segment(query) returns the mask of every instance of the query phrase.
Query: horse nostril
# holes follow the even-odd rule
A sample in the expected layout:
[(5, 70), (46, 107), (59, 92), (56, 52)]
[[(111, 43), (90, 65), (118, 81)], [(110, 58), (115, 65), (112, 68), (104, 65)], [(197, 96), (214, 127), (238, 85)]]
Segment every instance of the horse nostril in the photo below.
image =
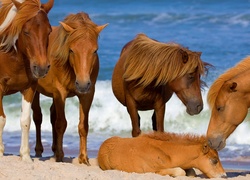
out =
[(200, 112), (202, 111), (203, 107), (202, 105), (198, 105), (197, 107), (197, 111)]

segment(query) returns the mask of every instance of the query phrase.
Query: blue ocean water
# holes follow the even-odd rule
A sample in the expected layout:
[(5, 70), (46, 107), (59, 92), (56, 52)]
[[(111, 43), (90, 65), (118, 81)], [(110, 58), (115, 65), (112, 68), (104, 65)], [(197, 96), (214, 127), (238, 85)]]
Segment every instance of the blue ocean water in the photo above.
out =
[[(208, 89), (211, 84), (218, 76), (231, 67), (250, 54), (249, 52), (250, 42), (250, 0), (244, 0), (239, 1), (229, 0), (222, 0), (218, 1), (214, 0), (142, 0), (138, 1), (118, 0), (91, 0), (86, 1), (72, 0), (61, 0), (56, 2), (49, 15), (51, 24), (55, 26), (69, 14), (83, 11), (88, 13), (93, 21), (99, 25), (110, 23), (101, 33), (99, 40), (99, 48), (98, 52), (100, 60), (100, 68), (94, 100), (90, 111), (88, 145), (90, 156), (95, 157), (100, 144), (107, 138), (114, 135), (126, 136), (130, 136), (131, 126), (130, 119), (125, 108), (117, 101), (113, 95), (111, 87), (111, 78), (113, 69), (123, 46), (132, 39), (139, 33), (145, 33), (150, 37), (163, 42), (176, 42), (194, 51), (198, 51), (202, 52), (201, 60), (211, 63), (216, 68), (210, 69), (208, 76), (203, 79), (209, 86), (203, 91), (204, 109), (199, 115), (193, 116), (189, 116), (185, 111), (185, 107), (175, 95), (167, 104), (165, 119), (165, 130), (179, 133), (183, 132), (205, 134), (209, 122), (210, 112), (206, 103), (206, 97)], [(12, 148), (20, 145), (20, 128), (19, 121), (20, 117), (21, 97), (19, 93), (11, 96), (4, 97), (4, 107), (7, 117), (7, 121), (3, 135), (7, 154)], [(246, 119), (228, 139), (226, 148), (220, 152), (222, 159), (249, 157), (250, 134), (249, 133), (250, 126), (249, 117)], [(64, 141), (65, 155), (77, 156), (79, 144), (78, 129), (78, 100), (74, 98), (67, 99), (66, 114), (68, 124)], [(44, 119), (42, 126), (42, 135), (45, 148), (45, 154), (52, 154), (50, 149), (51, 143), (51, 127), (49, 117), (49, 108), (52, 100), (42, 96), (43, 115)], [(141, 116), (141, 124), (142, 130), (146, 132), (151, 130), (151, 117), (152, 111), (140, 112)], [(32, 121), (30, 139), (30, 144), (34, 156), (35, 131), (34, 124)]]

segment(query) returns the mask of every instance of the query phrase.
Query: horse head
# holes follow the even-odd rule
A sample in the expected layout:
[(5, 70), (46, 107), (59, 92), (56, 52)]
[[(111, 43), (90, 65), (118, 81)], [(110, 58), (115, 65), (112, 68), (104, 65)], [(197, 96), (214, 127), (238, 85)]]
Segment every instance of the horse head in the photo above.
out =
[[(208, 140), (211, 147), (217, 150), (220, 150), (224, 148), (226, 144), (226, 140), (230, 135), (245, 118), (248, 112), (248, 108), (250, 103), (247, 93), (249, 88), (248, 83), (244, 82), (244, 85), (237, 81), (237, 79), (231, 79), (233, 80), (226, 81), (218, 92), (215, 101), (213, 106), (212, 104), (212, 111), (208, 128), (207, 133)], [(245, 77), (249, 77), (250, 73), (247, 71), (248, 75), (245, 73), (236, 78)]]
[[(188, 70), (180, 76), (176, 78), (169, 83), (169, 85), (171, 88), (186, 107), (186, 112), (191, 115), (199, 114), (202, 111), (203, 107), (203, 102), (201, 94), (201, 89), (202, 81), (200, 80), (201, 72), (204, 71), (203, 68), (203, 62), (199, 60), (200, 58), (201, 53), (192, 52), (188, 53), (186, 51), (180, 50), (181, 58), (180, 57), (182, 64), (183, 68), (188, 68)], [(194, 64), (194, 61), (192, 62), (191, 63), (192, 59), (198, 60)]]
[(218, 152), (215, 150), (210, 148), (207, 142), (203, 142), (201, 148), (201, 153), (199, 154), (199, 158), (197, 158), (198, 163), (198, 167), (207, 177), (212, 178), (223, 178), (227, 177), (227, 176), (219, 158)]
[(99, 34), (107, 25), (107, 24), (100, 26), (95, 25), (93, 22), (89, 23), (85, 23), (80, 27), (74, 27), (64, 22), (61, 22), (61, 25), (68, 35), (67, 42), (68, 50), (69, 52), (68, 57), (70, 65), (74, 71), (76, 77), (75, 84), (76, 91), (79, 93), (87, 93), (90, 91), (93, 81), (92, 83), (91, 74), (94, 73), (98, 73), (99, 67), (99, 61), (97, 52), (98, 48), (98, 38)]
[(17, 52), (21, 54), (25, 59), (29, 61), (29, 65), (34, 78), (40, 78), (45, 76), (48, 72), (50, 66), (50, 62), (48, 60), (47, 55), (47, 51), (49, 35), (52, 29), (51, 28), (47, 14), (53, 6), (54, 0), (50, 0), (45, 4), (39, 5), (38, 2), (33, 4), (27, 0), (22, 3), (18, 2), (19, 1), (12, 0), (14, 5), (17, 9), (17, 13), (16, 18), (13, 23), (23, 23), (19, 34), (16, 41), (16, 46)]

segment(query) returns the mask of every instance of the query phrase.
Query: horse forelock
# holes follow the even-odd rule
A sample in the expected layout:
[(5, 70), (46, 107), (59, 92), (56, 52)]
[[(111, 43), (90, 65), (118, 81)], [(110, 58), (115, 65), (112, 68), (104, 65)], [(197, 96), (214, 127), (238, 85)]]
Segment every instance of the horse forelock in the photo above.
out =
[[(139, 84), (143, 86), (147, 86), (153, 82), (155, 82), (155, 86), (166, 84), (171, 81), (186, 74), (193, 72), (196, 68), (202, 76), (204, 72), (204, 63), (200, 60), (200, 55), (185, 48), (178, 44), (174, 43), (163, 43), (153, 40), (142, 34), (139, 34), (133, 41), (131, 45), (128, 49), (126, 58), (124, 66), (125, 72), (123, 78), (127, 81), (137, 80)], [(181, 50), (186, 52), (188, 55), (188, 61), (183, 64)]]
[[(81, 40), (85, 40), (95, 42), (97, 43), (97, 38), (98, 40), (99, 33), (97, 30), (97, 25), (92, 22), (92, 21), (88, 19), (90, 21), (82, 21), (82, 17), (78, 15), (79, 13), (75, 16), (79, 16), (78, 21), (76, 20), (78, 19), (71, 15), (69, 16), (73, 18), (73, 19), (66, 18), (66, 21), (63, 21), (68, 25), (74, 29), (72, 32), (66, 32), (62, 26), (60, 24), (58, 32), (56, 35), (55, 41), (52, 44), (50, 52), (52, 52), (52, 54), (54, 58), (57, 65), (60, 66), (64, 65), (68, 60), (70, 45), (75, 42)], [(71, 23), (70, 20), (74, 20)]]
[(140, 135), (142, 136), (157, 140), (170, 142), (177, 143), (187, 144), (188, 145), (199, 144), (207, 142), (207, 139), (205, 135), (199, 135), (187, 133), (181, 133), (183, 134), (178, 133), (162, 132), (154, 132), (152, 133), (144, 134)]
[(220, 91), (222, 87), (225, 82), (231, 79), (237, 75), (244, 72), (244, 71), (249, 70), (250, 66), (250, 56), (248, 56), (233, 67), (229, 69), (224, 73), (219, 76), (214, 82), (211, 86), (208, 92), (207, 99), (208, 104), (211, 110), (214, 107), (216, 100)]
[(35, 16), (36, 16), (39, 11), (41, 6), (41, 2), (38, 0), (28, 0), (24, 1), (20, 0), (18, 1), (23, 3), (21, 5), (17, 12), (11, 0), (2, 0), (2, 5), (3, 5), (0, 10), (0, 17), (1, 17), (5, 18), (0, 20), (1, 24), (0, 33), (0, 37), (1, 41), (0, 48), (5, 51), (7, 51), (12, 48), (11, 47), (15, 46), (15, 43), (22, 29), (24, 24), (29, 20)]

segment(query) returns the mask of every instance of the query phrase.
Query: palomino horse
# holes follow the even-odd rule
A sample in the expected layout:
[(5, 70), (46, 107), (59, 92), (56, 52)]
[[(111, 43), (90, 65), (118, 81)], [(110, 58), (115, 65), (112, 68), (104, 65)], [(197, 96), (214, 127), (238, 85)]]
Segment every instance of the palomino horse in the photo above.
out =
[(248, 112), (248, 108), (250, 107), (250, 66), (250, 56), (249, 56), (223, 74), (219, 76), (217, 80), (213, 83), (209, 90), (207, 98), (211, 110), (212, 110), (209, 124), (207, 134), (210, 146), (215, 149), (220, 150), (224, 148), (226, 144), (226, 140), (230, 135), (236, 129), (238, 125), (242, 123), (246, 116)]
[(102, 170), (119, 170), (129, 172), (144, 173), (151, 172), (156, 173), (161, 175), (182, 176), (186, 174), (184, 169), (197, 168), (210, 178), (221, 177), (227, 177), (219, 158), (217, 151), (209, 147), (205, 136), (196, 136), (188, 134), (178, 134), (170, 133), (156, 132), (151, 134), (146, 134), (133, 138), (128, 138), (112, 137), (106, 140), (100, 147), (97, 158), (99, 165)]
[(98, 48), (98, 39), (99, 33), (107, 26), (105, 25), (99, 26), (92, 22), (87, 13), (83, 13), (72, 14), (66, 17), (63, 22), (60, 23), (60, 26), (54, 28), (50, 36), (49, 47), (49, 57), (51, 64), (50, 70), (46, 77), (39, 80), (37, 91), (32, 105), (33, 113), (33, 118), (36, 126), (37, 138), (35, 152), (36, 150), (36, 156), (41, 156), (43, 149), (41, 141), (41, 131), (42, 116), (39, 101), (39, 92), (54, 99), (51, 108), (51, 121), (53, 129), (53, 142), (52, 149), (55, 154), (56, 161), (62, 161), (64, 156), (63, 147), (63, 136), (66, 129), (67, 123), (65, 115), (65, 102), (67, 97), (77, 96), (79, 100), (80, 121), (79, 122), (78, 128), (80, 139), (79, 163), (84, 163), (89, 165), (87, 153), (88, 116), (95, 90), (95, 85), (99, 69), (99, 61), (97, 52)]
[(199, 77), (204, 74), (209, 64), (201, 61), (200, 57), (201, 53), (197, 52), (193, 52), (175, 43), (169, 43), (169, 44), (158, 42), (149, 38), (143, 34), (139, 34), (136, 38), (126, 44), (121, 53), (120, 58), (115, 66), (112, 78), (112, 87), (114, 94), (121, 104), (126, 106), (132, 122), (132, 136), (134, 137), (140, 135), (140, 118), (137, 110), (148, 110), (155, 109), (152, 117), (153, 125), (153, 129), (159, 131), (164, 131), (164, 124), (165, 104), (171, 97), (173, 93), (176, 93), (179, 98), (187, 108), (186, 112), (191, 115), (198, 114), (203, 108), (203, 103), (200, 89), (203, 84)]
[(21, 2), (14, 0), (1, 0), (0, 17), (0, 67), (1, 71), (0, 76), (0, 155), (3, 155), (4, 151), (4, 147), (2, 139), (3, 128), (4, 128), (6, 121), (6, 117), (4, 113), (2, 101), (3, 96), (12, 94), (20, 91), (22, 95), (22, 103), (21, 126), (22, 132), (20, 154), (21, 158), (26, 161), (31, 161), (29, 145), (29, 133), (31, 118), (30, 119), (31, 105), (36, 89), (38, 78), (42, 78), (47, 74), (50, 65), (47, 59), (47, 52), (48, 38), (51, 31), (51, 27), (47, 15), (55, 2), (52, 0), (45, 4), (41, 4), (40, 0), (28, 0)]

